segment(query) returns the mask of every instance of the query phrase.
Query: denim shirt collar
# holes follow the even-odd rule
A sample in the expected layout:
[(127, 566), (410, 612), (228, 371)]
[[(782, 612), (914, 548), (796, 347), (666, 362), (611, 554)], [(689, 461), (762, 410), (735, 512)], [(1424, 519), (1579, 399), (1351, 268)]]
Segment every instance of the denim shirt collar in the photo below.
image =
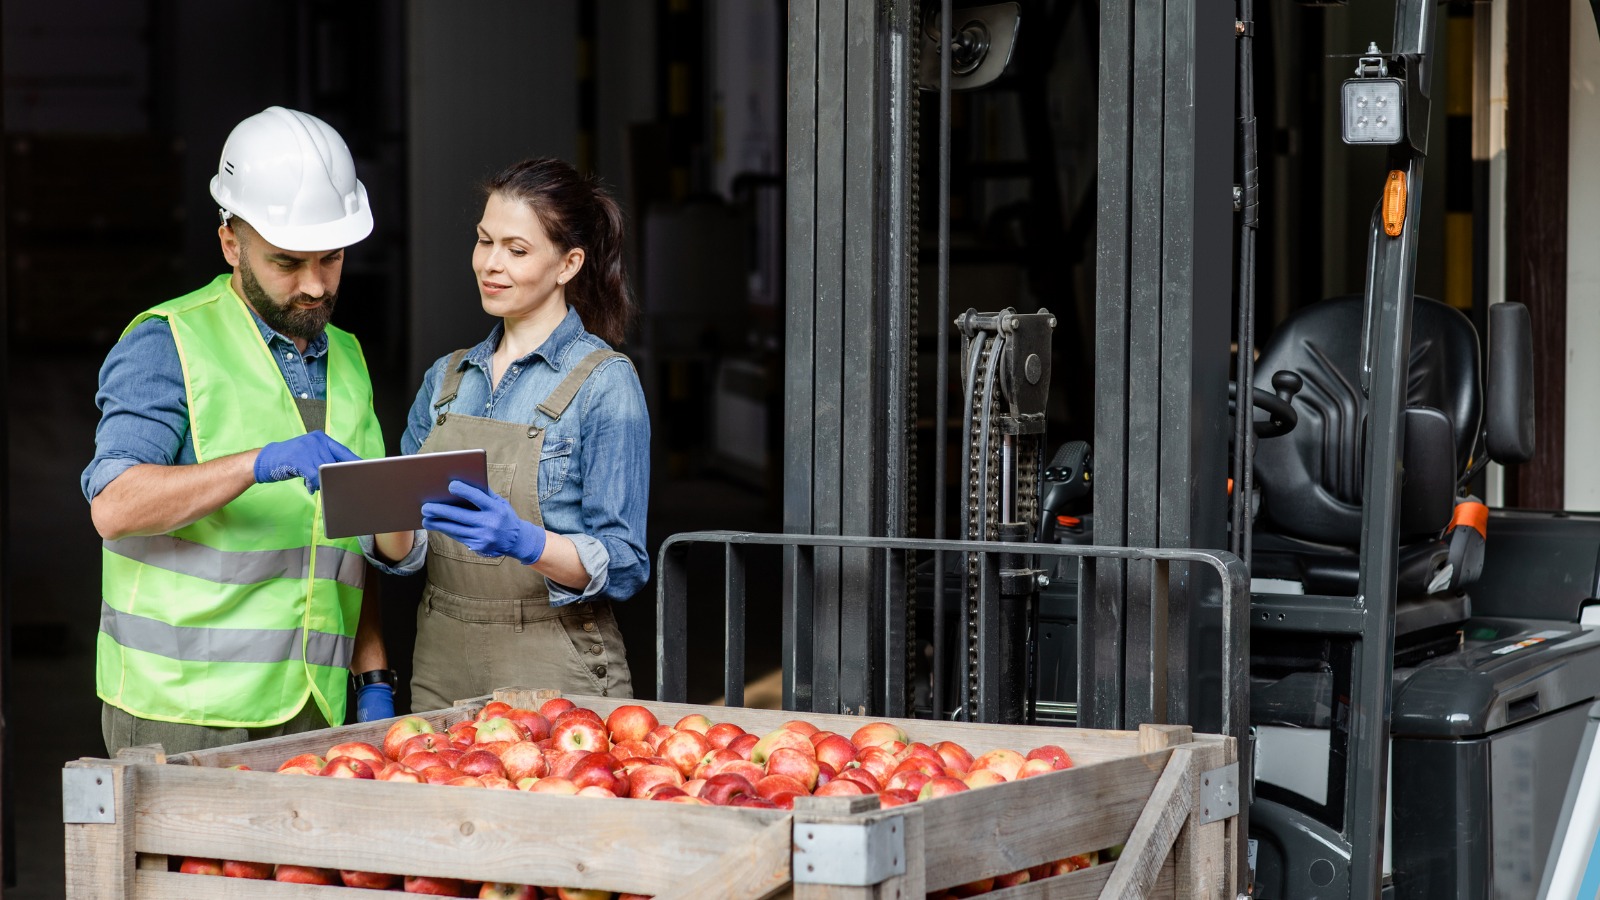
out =
[[(295, 348), (293, 340), (270, 327), (256, 312), (247, 301), (244, 306), (249, 312), (264, 342), (271, 347), (276, 342), (281, 342), (291, 348)], [(326, 331), (322, 331), (314, 338), (308, 341), (305, 351), (294, 350), (305, 359), (320, 358), (326, 354), (329, 346)]]
[[(569, 350), (586, 332), (577, 311), (569, 305), (564, 317), (547, 339), (535, 350), (512, 362), (525, 365), (535, 357), (542, 358), (554, 371), (563, 371), (568, 363), (567, 358)], [(487, 338), (471, 349), (463, 361), (463, 365), (476, 365), (487, 371), (490, 367), (491, 356), (504, 335), (504, 321), (497, 321)]]

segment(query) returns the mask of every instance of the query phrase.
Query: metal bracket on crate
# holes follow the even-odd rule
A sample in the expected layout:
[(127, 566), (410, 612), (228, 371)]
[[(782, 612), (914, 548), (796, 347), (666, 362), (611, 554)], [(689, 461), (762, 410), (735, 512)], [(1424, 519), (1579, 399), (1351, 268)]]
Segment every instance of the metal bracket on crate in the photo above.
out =
[(109, 768), (97, 767), (64, 768), (62, 772), (63, 824), (114, 824), (116, 820), (112, 772)]
[(1200, 824), (1207, 824), (1235, 816), (1239, 814), (1239, 766), (1237, 762), (1202, 773), (1200, 780), (1199, 801)]
[(794, 882), (851, 886), (868, 886), (877, 884), (892, 876), (904, 874), (906, 869), (905, 830), (902, 816), (894, 816), (861, 823), (795, 823), (793, 836), (795, 848), (792, 871)]

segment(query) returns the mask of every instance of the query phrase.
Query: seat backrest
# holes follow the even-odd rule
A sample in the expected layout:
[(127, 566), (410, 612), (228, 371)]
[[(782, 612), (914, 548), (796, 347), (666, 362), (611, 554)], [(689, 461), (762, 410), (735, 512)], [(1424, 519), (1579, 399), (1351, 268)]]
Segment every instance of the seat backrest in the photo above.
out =
[[(1285, 436), (1259, 441), (1254, 468), (1263, 493), (1260, 526), (1285, 536), (1326, 544), (1354, 546), (1360, 538), (1367, 400), (1360, 388), (1360, 345), (1363, 305), (1360, 295), (1322, 301), (1295, 313), (1274, 332), (1256, 363), (1256, 386), (1269, 390), (1272, 374), (1289, 370), (1301, 376), (1303, 387), (1293, 400), (1298, 412), (1298, 425)], [(1417, 296), (1414, 306), (1406, 406), (1436, 409), (1448, 419), (1454, 438), (1456, 477), (1467, 470), (1480, 429), (1481, 405), (1479, 346), (1475, 329), (1463, 313), (1437, 301)]]

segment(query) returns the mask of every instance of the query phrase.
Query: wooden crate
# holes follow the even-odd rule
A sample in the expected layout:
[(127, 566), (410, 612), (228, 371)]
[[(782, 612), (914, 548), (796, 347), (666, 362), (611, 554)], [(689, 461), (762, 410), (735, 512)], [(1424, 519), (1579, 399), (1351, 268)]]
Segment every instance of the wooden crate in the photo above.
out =
[[(286, 758), (355, 739), (380, 745), (387, 720), (165, 757), (154, 748), (134, 748), (114, 760), (84, 759), (65, 768), (67, 899), (142, 898), (353, 900), (390, 893), (169, 873), (167, 856), (211, 857), (491, 881), (600, 888), (674, 898), (908, 898), (1061, 858), (1125, 844), (1119, 861), (983, 895), (1000, 900), (1027, 898), (1157, 897), (1233, 899), (1237, 885), (1237, 817), (1217, 819), (1202, 799), (1200, 780), (1236, 761), (1234, 741), (1175, 726), (1146, 726), (1137, 732), (893, 720), (919, 741), (956, 740), (974, 754), (1005, 746), (1022, 752), (1049, 742), (1066, 748), (1077, 764), (1072, 769), (884, 810), (876, 809), (876, 798), (800, 798), (793, 811), (713, 807), (275, 774), (272, 770)], [(806, 857), (796, 841), (813, 825), (854, 826), (830, 834), (893, 827), (904, 844), (903, 872), (871, 885), (812, 884), (817, 856)], [(857, 717), (642, 702), (665, 724), (697, 712), (760, 734), (796, 717), (848, 735), (867, 720)], [(438, 729), (475, 714), (490, 697), (424, 714)], [(572, 701), (604, 715), (628, 701), (572, 695)], [(507, 690), (494, 696), (531, 707), (554, 693)]]

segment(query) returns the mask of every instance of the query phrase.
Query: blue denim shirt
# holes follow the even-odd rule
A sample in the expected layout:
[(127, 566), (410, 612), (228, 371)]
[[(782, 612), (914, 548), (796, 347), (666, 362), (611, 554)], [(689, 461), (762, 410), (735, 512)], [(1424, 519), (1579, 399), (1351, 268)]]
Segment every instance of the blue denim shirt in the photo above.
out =
[[(642, 389), (634, 369), (623, 359), (610, 359), (597, 367), (557, 422), (535, 409), (585, 355), (610, 346), (585, 330), (576, 311), (569, 308), (565, 318), (538, 349), (512, 362), (496, 387), (491, 388), (491, 355), (501, 340), (504, 325), (497, 324), (486, 339), (467, 352), (463, 365), (467, 368), (450, 411), (504, 421), (532, 424), (547, 428), (538, 476), (540, 508), (545, 528), (571, 539), (591, 580), (581, 594), (549, 581), (550, 602), (553, 606), (602, 598), (626, 600), (641, 588), (649, 576), (649, 559), (644, 545), (648, 501), (650, 425)], [(411, 409), (401, 443), (402, 453), (414, 454), (432, 430), (449, 355), (431, 365)], [(389, 566), (373, 554), (370, 539), (362, 541), (370, 559), (383, 570), (403, 575), (418, 571), (424, 560), (427, 531), (418, 530), (410, 555)]]
[[(190, 433), (186, 391), (181, 363), (171, 329), (165, 318), (152, 318), (140, 323), (110, 350), (100, 370), (96, 404), (102, 414), (96, 429), (96, 454), (80, 476), (81, 490), (91, 502), (110, 482), (133, 466), (145, 463), (161, 465), (190, 464), (197, 462)], [(310, 341), (302, 354), (291, 339), (273, 331), (252, 309), (251, 314), (264, 342), (269, 346), (291, 392), (298, 398), (326, 400), (328, 340), (325, 333)]]

